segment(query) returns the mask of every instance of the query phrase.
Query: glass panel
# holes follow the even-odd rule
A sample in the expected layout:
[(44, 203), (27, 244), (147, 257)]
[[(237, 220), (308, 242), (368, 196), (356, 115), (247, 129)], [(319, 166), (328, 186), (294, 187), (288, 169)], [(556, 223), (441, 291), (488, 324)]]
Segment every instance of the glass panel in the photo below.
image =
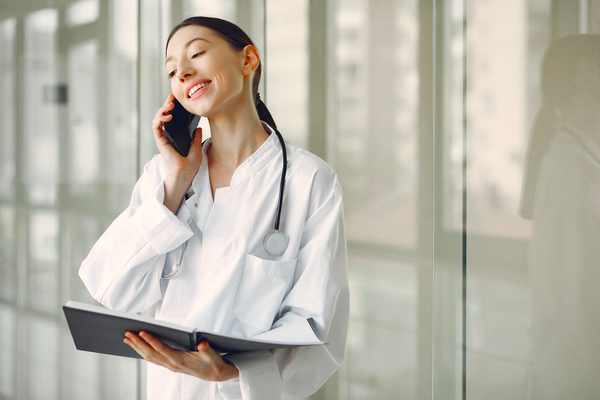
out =
[[(109, 176), (107, 180), (110, 195), (107, 202), (110, 206), (110, 216), (117, 215), (128, 206), (131, 195), (132, 183), (137, 182), (138, 111), (138, 57), (137, 0), (113, 0), (112, 5), (112, 19), (110, 37), (108, 74), (108, 93), (102, 93), (99, 97), (106, 100), (108, 114), (105, 125), (100, 122), (100, 128), (105, 127), (105, 133), (99, 136), (106, 136), (107, 143), (106, 158), (102, 164), (107, 166)], [(153, 140), (153, 135), (151, 130), (141, 132), (147, 133)]]
[(69, 102), (70, 134), (70, 187), (72, 194), (81, 195), (93, 195), (93, 187), (99, 183), (99, 166), (100, 148), (97, 117), (98, 105), (97, 87), (98, 79), (98, 40), (93, 40), (72, 46), (69, 51), (68, 57), (70, 76), (70, 89), (69, 94), (71, 98)]
[(0, 280), (0, 297), (6, 300), (10, 300), (14, 301), (16, 297), (17, 270), (16, 265), (17, 256), (16, 223), (16, 218), (14, 208), (10, 206), (0, 206), (0, 273), (2, 277)]
[(261, 54), (266, 60), (267, 65), (263, 64), (263, 75), (266, 79), (264, 92), (261, 97), (269, 109), (278, 129), (285, 138), (297, 146), (308, 148), (307, 132), (308, 122), (307, 104), (308, 92), (308, 0), (266, 0), (267, 14), (266, 26), (267, 32), (265, 53)]
[(351, 319), (348, 342), (348, 399), (387, 399), (392, 398), (417, 399), (417, 354), (418, 350), (417, 315), (417, 303), (418, 279), (416, 269), (414, 264), (361, 256), (353, 256), (350, 275), (352, 296)]
[(57, 98), (51, 94), (60, 90), (56, 78), (57, 67), (56, 52), (56, 33), (58, 21), (58, 12), (54, 9), (44, 9), (33, 13), (25, 18), (25, 31), (24, 72), (23, 89), (24, 103), (27, 107), (19, 110), (24, 130), (25, 148), (24, 158), (20, 161), (23, 168), (25, 189), (31, 202), (43, 204), (56, 204), (58, 193), (59, 153)]
[(384, 1), (375, 3), (355, 0), (345, 0), (340, 2), (335, 21), (337, 40), (335, 44), (336, 64), (334, 75), (336, 111), (335, 116), (336, 131), (332, 140), (336, 169), (344, 190), (348, 241), (412, 249), (416, 243), (417, 141), (418, 103), (418, 82), (419, 74), (417, 66), (418, 26), (417, 1)]
[(80, 25), (92, 22), (97, 20), (99, 16), (99, 7), (98, 0), (81, 0), (69, 5), (67, 8), (67, 23), (71, 26)]
[(29, 221), (29, 251), (30, 255), (28, 269), (28, 305), (40, 311), (56, 314), (60, 311), (58, 302), (59, 286), (59, 221), (56, 213), (48, 211), (36, 211), (31, 214)]
[(26, 363), (27, 379), (26, 393), (29, 400), (59, 400), (59, 346), (59, 337), (58, 324), (53, 321), (30, 315), (26, 319), (26, 336), (27, 343), (40, 343), (40, 338), (43, 338), (43, 350), (41, 350), (39, 345), (33, 346), (28, 346)]
[[(339, 373), (339, 399), (414, 399), (431, 397), (431, 333), (428, 329), (431, 309), (431, 250), (427, 243), (419, 243), (420, 235), (426, 237), (432, 233), (429, 217), (420, 222), (419, 217), (432, 213), (428, 198), (417, 201), (420, 185), (428, 191), (432, 184), (432, 171), (430, 165), (419, 169), (419, 164), (431, 158), (431, 148), (419, 149), (419, 115), (421, 83), (431, 84), (431, 77), (419, 72), (419, 2), (410, 0), (391, 0), (372, 2), (364, 0), (339, 0), (327, 20), (330, 43), (330, 80), (327, 104), (332, 107), (327, 113), (329, 155), (331, 159), (327, 160), (337, 173), (344, 190), (344, 207), (349, 253), (351, 313), (346, 360)], [(280, 86), (287, 87), (290, 81), (302, 81), (285, 75)], [(285, 54), (283, 49), (269, 50), (269, 59), (275, 54)], [(275, 84), (269, 79), (268, 86), (270, 95)], [(431, 138), (431, 128), (422, 135)]]
[(182, 20), (190, 16), (207, 16), (221, 18), (235, 23), (236, 19), (236, 0), (183, 0), (184, 10), (184, 17)]
[(15, 194), (15, 180), (16, 168), (15, 145), (15, 103), (14, 42), (16, 19), (9, 19), (4, 21), (0, 22), (0, 52), (3, 56), (0, 59), (0, 94), (0, 120), (3, 121), (3, 128), (0, 132), (0, 140), (3, 144), (0, 147), (0, 199), (13, 199)]
[[(61, 374), (63, 378), (62, 382), (66, 386), (62, 389), (63, 399), (80, 399), (99, 400), (106, 397), (102, 397), (103, 391), (101, 380), (102, 376), (100, 370), (101, 361), (104, 356), (95, 353), (80, 351), (76, 349), (70, 332), (65, 325), (61, 330), (61, 345), (64, 350), (61, 354)], [(130, 399), (135, 399), (135, 396), (131, 396)]]
[(16, 316), (14, 310), (8, 307), (0, 305), (0, 395), (3, 398), (13, 398), (15, 395), (16, 362), (15, 364), (16, 348), (15, 334), (16, 332)]

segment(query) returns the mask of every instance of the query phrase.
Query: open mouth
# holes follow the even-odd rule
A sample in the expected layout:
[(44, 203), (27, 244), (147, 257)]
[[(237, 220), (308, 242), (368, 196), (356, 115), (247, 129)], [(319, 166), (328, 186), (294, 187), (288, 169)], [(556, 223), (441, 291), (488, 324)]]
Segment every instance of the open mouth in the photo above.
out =
[(188, 94), (188, 98), (190, 98), (200, 91), (204, 92), (202, 89), (208, 86), (212, 81), (208, 81), (201, 83), (194, 86), (189, 90)]

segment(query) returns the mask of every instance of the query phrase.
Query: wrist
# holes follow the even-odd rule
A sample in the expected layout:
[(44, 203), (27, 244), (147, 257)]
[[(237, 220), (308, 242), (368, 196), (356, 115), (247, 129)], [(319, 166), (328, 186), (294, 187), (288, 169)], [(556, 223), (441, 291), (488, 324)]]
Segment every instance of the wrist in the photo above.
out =
[(224, 381), (239, 377), (239, 371), (237, 367), (233, 364), (227, 360), (223, 359), (223, 364), (219, 367), (217, 375), (218, 377), (217, 381)]
[(178, 210), (183, 198), (189, 189), (192, 183), (191, 179), (185, 177), (174, 175), (169, 174), (165, 179), (164, 184), (164, 190), (165, 194), (163, 203), (173, 214), (177, 214)]

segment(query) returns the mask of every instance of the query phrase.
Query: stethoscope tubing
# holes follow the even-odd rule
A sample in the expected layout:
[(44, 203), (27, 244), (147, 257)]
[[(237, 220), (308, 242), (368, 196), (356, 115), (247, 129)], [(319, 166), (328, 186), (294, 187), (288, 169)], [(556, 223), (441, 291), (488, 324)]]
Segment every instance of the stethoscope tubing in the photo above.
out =
[[(285, 143), (283, 138), (279, 131), (275, 128), (273, 128), (280, 142), (282, 150), (283, 162), (282, 172), (279, 189), (279, 194), (276, 217), (274, 225), (274, 231), (266, 236), (264, 242), (265, 251), (271, 255), (280, 255), (285, 251), (289, 242), (288, 238), (284, 233), (279, 231), (280, 220), (281, 216), (284, 189), (285, 185), (285, 180), (287, 169), (287, 153)], [(285, 240), (285, 244), (278, 252), (272, 252), (268, 247), (268, 240), (273, 235), (277, 236), (278, 235)], [(187, 244), (187, 240), (182, 250), (182, 254), (179, 263), (174, 265), (170, 273), (166, 274), (163, 271), (162, 276), (163, 279), (172, 279), (177, 273), (181, 265)], [(203, 144), (209, 139), (207, 139), (203, 143)]]

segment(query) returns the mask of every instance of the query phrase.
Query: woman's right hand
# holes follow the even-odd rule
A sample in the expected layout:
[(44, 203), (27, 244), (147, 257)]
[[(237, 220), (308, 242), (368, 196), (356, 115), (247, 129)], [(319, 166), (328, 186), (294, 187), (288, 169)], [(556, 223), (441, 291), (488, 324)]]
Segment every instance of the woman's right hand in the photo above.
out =
[(187, 157), (181, 156), (170, 143), (162, 128), (163, 123), (171, 120), (173, 116), (167, 113), (174, 108), (173, 102), (174, 98), (174, 94), (170, 94), (163, 105), (158, 111), (152, 123), (152, 127), (157, 147), (163, 157), (168, 169), (169, 173), (165, 181), (165, 198), (164, 203), (175, 215), (183, 198), (189, 189), (193, 180), (197, 173), (202, 162), (202, 128), (197, 129)]

